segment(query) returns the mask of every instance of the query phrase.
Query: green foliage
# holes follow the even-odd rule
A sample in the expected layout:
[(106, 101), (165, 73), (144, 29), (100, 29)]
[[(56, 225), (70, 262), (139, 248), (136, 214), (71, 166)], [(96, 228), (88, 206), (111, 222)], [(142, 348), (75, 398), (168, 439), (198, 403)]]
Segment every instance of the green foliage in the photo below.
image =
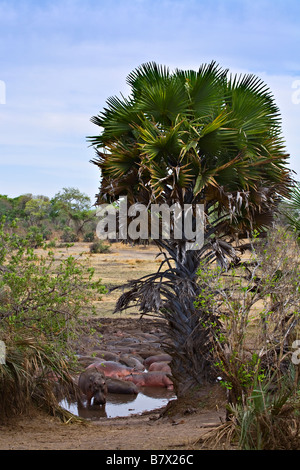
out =
[(11, 199), (6, 196), (2, 195), (0, 195), (0, 217), (6, 216), (7, 217), (13, 210), (13, 203)]
[(72, 369), (59, 352), (53, 351), (49, 355), (49, 350), (47, 344), (33, 337), (21, 332), (18, 336), (15, 336), (12, 331), (6, 331), (0, 335), (5, 342), (6, 348), (6, 354), (5, 363), (0, 365), (0, 416), (1, 420), (8, 420), (17, 415), (25, 414), (31, 411), (31, 407), (34, 406), (60, 418), (65, 422), (76, 421), (76, 417), (60, 407), (59, 401), (62, 397), (75, 400), (78, 396), (78, 391), (71, 375)]
[[(78, 238), (79, 234), (83, 232), (84, 226), (89, 225), (95, 220), (95, 210), (92, 210), (91, 206), (91, 202), (88, 196), (82, 193), (77, 188), (63, 188), (63, 190), (57, 193), (51, 201), (52, 206), (51, 213), (52, 218), (56, 221), (61, 228), (67, 226), (67, 228), (72, 229), (75, 234), (73, 238)], [(75, 239), (69, 240), (64, 239), (64, 241), (76, 241)], [(65, 239), (66, 237), (66, 233), (64, 233)]]
[[(264, 240), (257, 239), (250, 245), (251, 251), (247, 259), (229, 272), (224, 273), (218, 268), (201, 265), (198, 281), (201, 288), (197, 306), (210, 314), (214, 321), (207, 321), (206, 327), (214, 338), (213, 355), (215, 359), (216, 372), (219, 376), (221, 384), (227, 389), (228, 403), (228, 416), (234, 425), (239, 438), (239, 446), (244, 449), (296, 448), (299, 443), (299, 426), (293, 427), (299, 420), (299, 397), (297, 393), (299, 382), (299, 366), (292, 361), (293, 343), (299, 334), (300, 310), (300, 274), (299, 270), (300, 250), (291, 234), (281, 228), (273, 232)], [(283, 425), (285, 417), (287, 421), (285, 429)]]
[(28, 230), (25, 237), (26, 240), (31, 248), (37, 248), (42, 246), (43, 244), (44, 237), (41, 230), (38, 226), (31, 226)]
[(285, 376), (275, 379), (271, 377), (267, 377), (259, 382), (255, 381), (252, 392), (247, 398), (245, 405), (239, 404), (230, 407), (233, 422), (235, 426), (235, 437), (238, 441), (239, 448), (243, 450), (298, 450), (300, 443), (300, 423), (299, 419), (300, 407), (300, 401), (297, 392), (297, 381), (295, 375), (295, 371), (291, 364), (290, 368)]
[(46, 218), (50, 214), (51, 204), (49, 200), (45, 200), (40, 198), (36, 198), (30, 200), (26, 203), (24, 211), (25, 213), (28, 217), (30, 221), (30, 222), (34, 223)]
[(41, 406), (50, 412), (65, 418), (67, 413), (59, 407), (59, 397), (76, 393), (76, 388), (71, 376), (76, 367), (72, 345), (85, 326), (84, 318), (87, 308), (93, 313), (92, 300), (99, 300), (106, 290), (99, 279), (95, 280), (94, 270), (72, 256), (68, 256), (57, 259), (52, 251), (42, 241), (42, 237), (35, 233), (35, 238), (41, 243), (39, 251), (32, 248), (34, 239), (30, 236), (25, 237), (18, 234), (15, 221), (9, 225), (3, 222), (0, 226), (0, 340), (6, 344), (6, 359), (4, 364), (0, 364), (0, 417), (6, 417), (26, 411), (31, 404)]
[(51, 350), (64, 349), (68, 341), (75, 336), (85, 307), (89, 305), (93, 299), (97, 298), (106, 291), (100, 279), (94, 281), (94, 271), (72, 256), (57, 260), (53, 252), (48, 249), (46, 243), (42, 247), (42, 254), (37, 254), (31, 246), (31, 240), (19, 236), (12, 232), (7, 232), (2, 224), (0, 228), (0, 290), (6, 292), (7, 301), (0, 304), (0, 329), (13, 328), (15, 332), (26, 330), (38, 338), (43, 337)]
[(244, 403), (228, 404), (230, 418), (226, 422), (204, 436), (200, 439), (206, 448), (230, 448), (238, 446), (238, 450), (298, 450), (300, 443), (300, 405), (297, 372), (291, 363), (286, 374), (278, 378), (278, 374), (267, 376), (258, 381), (254, 378), (252, 388)]
[(74, 232), (72, 228), (68, 227), (64, 227), (62, 237), (61, 237), (63, 242), (71, 243), (76, 242), (78, 241), (78, 237), (75, 232)]
[(92, 241), (92, 237), (95, 233), (97, 221), (96, 216), (96, 212), (91, 206), (91, 202), (88, 196), (82, 193), (76, 188), (63, 188), (63, 190), (57, 193), (51, 200), (46, 196), (41, 195), (35, 196), (31, 194), (21, 195), (16, 198), (0, 195), (0, 217), (5, 216), (7, 222), (11, 222), (18, 218), (18, 229), (20, 233), (26, 233), (39, 231), (42, 235), (43, 239), (50, 240), (55, 235), (61, 236), (63, 242), (75, 242), (89, 234), (89, 241)]
[(243, 401), (253, 386), (254, 377), (258, 381), (263, 380), (268, 370), (269, 362), (279, 370), (288, 353), (288, 348), (294, 338), (295, 331), (300, 319), (300, 280), (299, 265), (300, 253), (291, 236), (281, 229), (269, 235), (265, 243), (258, 240), (252, 244), (252, 251), (251, 258), (225, 274), (218, 268), (202, 266), (199, 272), (200, 295), (197, 301), (197, 307), (218, 318), (219, 322), (208, 322), (207, 326), (213, 333), (215, 340), (216, 365), (223, 379), (223, 384), (232, 391), (231, 396), (234, 401)]
[(155, 63), (146, 63), (131, 72), (127, 79), (131, 92), (128, 98), (110, 97), (103, 111), (90, 120), (102, 129), (99, 135), (89, 137), (89, 141), (96, 149), (96, 157), (93, 161), (101, 171), (101, 182), (99, 202), (111, 203), (126, 194), (130, 202), (155, 203), (166, 203), (170, 206), (176, 201), (180, 203), (205, 203), (204, 214), (217, 217), (224, 216), (218, 227), (219, 233), (240, 232), (268, 226), (279, 199), (287, 194), (291, 183), (290, 172), (285, 168), (287, 156), (282, 136), (280, 115), (270, 90), (259, 78), (252, 75), (232, 76), (215, 63), (201, 65), (198, 71), (171, 70)]
[(90, 242), (94, 241), (95, 237), (95, 233), (93, 232), (89, 232), (85, 234), (84, 237), (84, 242)]
[(84, 211), (88, 211), (91, 207), (91, 202), (88, 196), (82, 193), (76, 188), (63, 188), (63, 190), (57, 193), (52, 200), (53, 205), (56, 209), (59, 208), (64, 211), (69, 216), (74, 215), (79, 212)]

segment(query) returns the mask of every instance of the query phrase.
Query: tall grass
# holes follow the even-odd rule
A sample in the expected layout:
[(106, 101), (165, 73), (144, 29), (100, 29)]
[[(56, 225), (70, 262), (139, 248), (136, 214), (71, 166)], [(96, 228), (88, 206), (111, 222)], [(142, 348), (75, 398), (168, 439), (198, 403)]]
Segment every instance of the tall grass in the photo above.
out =
[[(277, 382), (272, 378), (256, 383), (244, 406), (241, 403), (231, 406), (231, 411), (232, 419), (235, 424), (235, 432), (239, 447), (244, 450), (299, 450), (300, 446), (300, 402), (297, 390), (298, 383), (293, 378), (292, 367), (289, 374), (283, 376)], [(276, 383), (276, 390), (273, 389)]]
[(27, 414), (32, 411), (33, 406), (41, 409), (52, 415), (58, 416), (64, 420), (70, 419), (71, 415), (60, 407), (59, 402), (62, 397), (70, 398), (76, 398), (78, 395), (78, 389), (71, 375), (71, 371), (67, 362), (58, 354), (52, 351), (50, 355), (46, 344), (41, 344), (36, 338), (24, 336), (14, 337), (16, 336), (5, 336), (6, 353), (5, 362), (0, 365), (0, 420), (7, 420), (13, 416)]
[(199, 273), (199, 282), (202, 287), (199, 304), (210, 312), (215, 321), (208, 326), (213, 338), (216, 373), (221, 377), (220, 383), (226, 388), (228, 401), (227, 410), (227, 421), (216, 432), (220, 439), (214, 438), (216, 443), (229, 437), (229, 443), (236, 442), (241, 449), (295, 449), (300, 446), (300, 425), (299, 366), (293, 359), (295, 339), (299, 338), (300, 304), (300, 272), (299, 268), (300, 254), (299, 246), (292, 237), (283, 230), (278, 230), (270, 234), (266, 242), (262, 243), (256, 241), (252, 246), (253, 252), (231, 272), (223, 273), (218, 268), (204, 269)]
[[(299, 450), (300, 446), (300, 400), (298, 388), (298, 382), (291, 367), (290, 374), (283, 376), (279, 382), (273, 377), (255, 382), (251, 392), (244, 402), (227, 405), (230, 411), (230, 418), (222, 424), (201, 436), (194, 444), (206, 448), (252, 450)], [(277, 388), (273, 389), (275, 384)]]

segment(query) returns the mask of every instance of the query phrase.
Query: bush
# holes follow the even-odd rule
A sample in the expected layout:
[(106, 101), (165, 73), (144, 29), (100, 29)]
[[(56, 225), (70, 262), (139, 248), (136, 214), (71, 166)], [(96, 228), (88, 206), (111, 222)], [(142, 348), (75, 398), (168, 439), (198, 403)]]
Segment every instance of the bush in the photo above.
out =
[(28, 230), (27, 234), (26, 235), (26, 239), (28, 243), (29, 246), (33, 248), (38, 248), (42, 246), (43, 246), (43, 242), (44, 238), (39, 227), (35, 226), (31, 226)]
[[(83, 309), (90, 306), (93, 299), (98, 300), (105, 289), (100, 279), (94, 281), (94, 270), (87, 267), (71, 256), (57, 260), (44, 243), (42, 255), (38, 255), (31, 246), (31, 239), (16, 234), (15, 224), (7, 230), (2, 223), (0, 227), (0, 338), (6, 345), (7, 353), (6, 364), (0, 364), (0, 389), (1, 397), (0, 414), (9, 413), (11, 407), (19, 411), (22, 404), (36, 399), (47, 402), (47, 396), (51, 397), (51, 407), (54, 406), (52, 390), (54, 384), (53, 377), (57, 377), (65, 383), (69, 384), (66, 360), (70, 371), (75, 364), (73, 360), (72, 344), (84, 327)], [(20, 406), (16, 406), (16, 400), (20, 402)]]
[(110, 251), (110, 246), (106, 244), (101, 240), (99, 240), (91, 244), (90, 251), (92, 253), (109, 253)]
[(299, 418), (300, 406), (300, 402), (297, 395), (297, 382), (293, 365), (292, 363), (289, 372), (276, 381), (271, 377), (255, 383), (253, 390), (247, 401), (246, 406), (239, 404), (231, 408), (232, 416), (232, 421), (235, 426), (235, 433), (238, 439), (239, 447), (244, 450), (298, 450), (300, 445), (300, 422)]
[(0, 291), (4, 288), (9, 290), (9, 301), (0, 305), (0, 325), (13, 325), (15, 329), (20, 328), (24, 329), (29, 328), (32, 335), (38, 329), (38, 335), (42, 334), (58, 347), (60, 339), (63, 345), (76, 331), (79, 321), (79, 314), (82, 314), (83, 307), (89, 304), (96, 297), (106, 291), (100, 280), (93, 280), (94, 270), (87, 267), (72, 256), (68, 256), (57, 261), (52, 251), (48, 250), (46, 244), (43, 245), (44, 251), (43, 255), (37, 255), (27, 240), (16, 235), (5, 233), (0, 227)]
[(65, 227), (62, 236), (62, 241), (68, 243), (73, 243), (78, 241), (78, 237), (73, 230), (69, 227)]
[[(287, 446), (290, 431), (290, 447), (295, 440), (293, 422), (298, 419), (299, 407), (299, 398), (297, 391), (299, 382), (297, 366), (292, 361), (300, 317), (300, 274), (299, 269), (300, 249), (293, 237), (281, 229), (269, 235), (264, 243), (254, 241), (252, 245), (253, 251), (248, 260), (241, 263), (229, 272), (224, 273), (219, 268), (201, 269), (199, 273), (199, 284), (202, 290), (198, 300), (198, 306), (210, 313), (211, 322), (206, 325), (213, 338), (213, 353), (215, 361), (216, 373), (221, 379), (221, 384), (227, 389), (228, 405), (227, 416), (230, 422), (234, 421), (241, 448), (276, 448), (276, 446)], [(289, 416), (289, 423), (284, 432), (278, 432), (282, 425), (284, 416)], [(294, 381), (288, 380), (292, 375), (291, 370), (295, 368)], [(245, 438), (245, 428), (249, 439)]]
[(94, 232), (88, 232), (90, 233), (86, 233), (84, 236), (84, 242), (93, 242), (95, 238), (95, 236)]

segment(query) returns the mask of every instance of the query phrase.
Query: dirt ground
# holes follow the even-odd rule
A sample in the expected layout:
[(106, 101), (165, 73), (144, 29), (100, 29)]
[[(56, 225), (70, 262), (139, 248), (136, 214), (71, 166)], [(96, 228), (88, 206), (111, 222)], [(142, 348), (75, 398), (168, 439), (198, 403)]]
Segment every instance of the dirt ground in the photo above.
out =
[[(203, 397), (200, 401), (183, 403), (175, 399), (170, 401), (166, 408), (127, 417), (104, 418), (94, 421), (89, 421), (62, 423), (59, 419), (34, 410), (27, 416), (23, 416), (4, 425), (0, 423), (0, 450), (177, 450), (197, 450), (202, 447), (198, 441), (204, 434), (220, 425), (225, 419), (225, 406), (224, 392), (216, 385), (203, 391)], [(129, 352), (146, 353), (161, 351), (160, 340), (164, 338), (156, 319), (141, 319), (136, 315), (112, 315), (115, 300), (106, 295), (98, 306), (99, 317), (93, 319), (93, 326), (102, 335), (97, 346), (88, 335), (82, 337), (77, 352), (86, 357), (99, 349), (120, 352), (125, 344)], [(88, 256), (86, 243), (74, 246), (72, 254), (84, 254), (89, 263), (97, 268), (105, 284), (110, 285), (151, 272), (157, 266), (156, 251), (151, 248), (137, 250), (115, 247), (110, 254)]]
[(158, 418), (158, 413), (153, 412), (143, 416), (135, 416), (127, 418), (115, 418), (98, 422), (89, 422), (85, 424), (62, 424), (57, 419), (41, 415), (31, 416), (30, 419), (24, 418), (8, 426), (0, 426), (0, 450), (7, 450), (196, 450), (200, 447), (196, 441), (208, 430), (220, 423), (219, 418), (221, 413), (214, 410), (204, 410), (190, 415), (185, 415), (174, 418)]
[[(215, 386), (208, 390), (203, 391), (203, 399), (196, 403), (181, 403), (175, 399), (170, 401), (167, 407), (138, 415), (118, 418), (102, 418), (96, 421), (85, 420), (81, 423), (63, 423), (57, 418), (34, 411), (28, 416), (22, 417), (0, 427), (0, 450), (188, 450), (196, 450), (201, 447), (197, 440), (205, 433), (221, 424), (225, 417), (224, 408), (224, 396), (219, 387)], [(141, 329), (139, 320), (117, 320), (111, 319), (103, 322), (100, 328), (103, 334), (101, 341), (101, 347), (106, 349), (110, 346), (116, 350), (116, 345), (112, 338), (118, 337), (123, 340), (137, 338), (139, 332), (153, 329), (153, 322), (145, 320)], [(83, 340), (82, 345), (85, 352), (91, 351), (92, 345)], [(149, 348), (151, 343), (143, 341), (143, 348)]]

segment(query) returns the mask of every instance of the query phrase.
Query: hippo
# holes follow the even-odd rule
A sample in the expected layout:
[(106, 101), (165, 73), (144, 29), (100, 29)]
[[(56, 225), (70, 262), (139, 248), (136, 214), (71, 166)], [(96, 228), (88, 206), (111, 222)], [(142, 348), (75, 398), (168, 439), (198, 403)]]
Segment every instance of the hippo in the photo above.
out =
[(155, 355), (147, 357), (144, 361), (144, 364), (147, 369), (148, 369), (150, 365), (154, 362), (169, 362), (173, 359), (172, 358), (169, 354), (157, 354), (159, 355)]
[(151, 363), (148, 369), (149, 372), (156, 371), (160, 371), (165, 372), (169, 374), (171, 374), (171, 367), (169, 366), (169, 362), (164, 361), (162, 362), (155, 362)]
[(122, 354), (119, 359), (121, 363), (138, 371), (144, 371), (145, 369), (145, 368), (141, 361), (135, 357), (134, 356), (130, 356), (126, 354)]
[(132, 394), (137, 395), (139, 392), (138, 387), (132, 382), (130, 382), (118, 379), (117, 378), (107, 377), (106, 380), (108, 391), (108, 393), (121, 394)]
[(87, 405), (90, 406), (93, 397), (93, 405), (104, 405), (106, 402), (106, 396), (108, 392), (106, 381), (104, 375), (95, 368), (89, 368), (80, 374), (78, 384), (80, 390), (86, 395), (87, 399)]
[(143, 359), (144, 360), (151, 356), (161, 354), (161, 350), (158, 348), (150, 348), (148, 347), (146, 342), (146, 344), (142, 345), (142, 347), (140, 347), (138, 353)]
[(104, 377), (122, 378), (126, 376), (127, 375), (134, 373), (134, 369), (126, 366), (120, 363), (113, 361), (100, 361), (94, 363), (87, 367), (90, 368), (95, 368), (100, 372), (106, 376)]
[(165, 372), (157, 371), (153, 372), (148, 372), (131, 374), (126, 376), (123, 380), (132, 382), (139, 386), (144, 387), (164, 387), (169, 390), (173, 390), (173, 383), (172, 381)]
[(95, 361), (95, 357), (91, 356), (79, 356), (78, 358), (78, 362), (85, 368), (91, 364)]
[[(118, 361), (118, 356), (117, 354), (110, 351), (100, 350), (96, 350), (95, 353), (96, 359), (101, 358), (101, 360), (110, 361)], [(95, 361), (95, 356), (94, 359)]]

